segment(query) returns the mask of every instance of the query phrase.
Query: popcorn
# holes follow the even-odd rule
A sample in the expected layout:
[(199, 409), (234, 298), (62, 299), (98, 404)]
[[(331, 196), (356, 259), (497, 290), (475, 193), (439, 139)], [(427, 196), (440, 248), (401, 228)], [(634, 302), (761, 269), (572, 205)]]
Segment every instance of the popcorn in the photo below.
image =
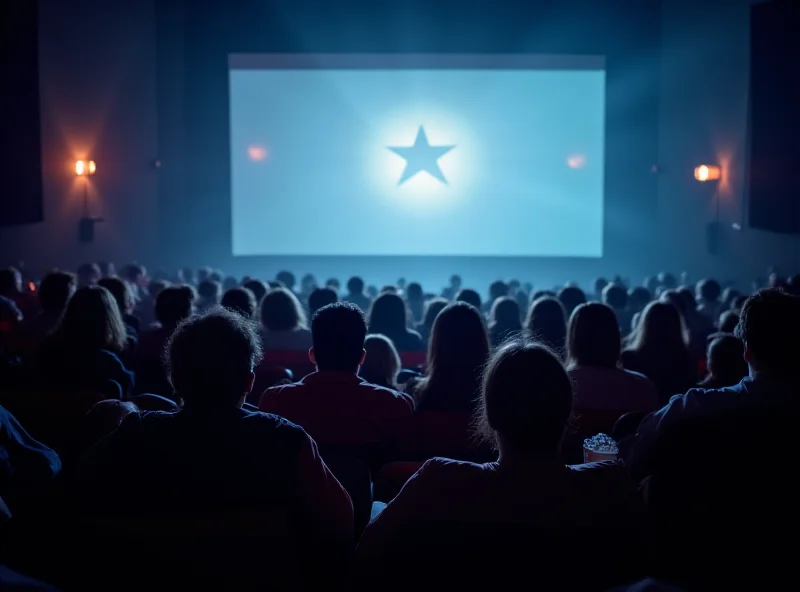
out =
[(593, 437), (584, 440), (584, 448), (596, 453), (609, 454), (617, 454), (620, 452), (616, 442), (609, 436), (603, 433), (600, 433)]

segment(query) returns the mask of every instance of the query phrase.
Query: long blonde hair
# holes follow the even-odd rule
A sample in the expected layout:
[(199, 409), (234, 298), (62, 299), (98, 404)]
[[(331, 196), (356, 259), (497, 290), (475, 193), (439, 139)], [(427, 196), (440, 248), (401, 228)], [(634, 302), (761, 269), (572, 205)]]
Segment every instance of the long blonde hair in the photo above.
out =
[(359, 374), (365, 381), (393, 388), (397, 388), (397, 377), (401, 367), (401, 361), (398, 353), (392, 341), (382, 334), (370, 334), (365, 338), (364, 347), (366, 354), (364, 363), (361, 367)]

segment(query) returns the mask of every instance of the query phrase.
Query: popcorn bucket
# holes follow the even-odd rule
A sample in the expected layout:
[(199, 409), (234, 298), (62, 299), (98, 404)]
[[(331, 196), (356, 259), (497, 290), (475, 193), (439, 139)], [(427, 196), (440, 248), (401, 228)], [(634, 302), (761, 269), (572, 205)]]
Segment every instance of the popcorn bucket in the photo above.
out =
[(601, 433), (593, 437), (584, 440), (583, 450), (584, 454), (584, 462), (587, 463), (607, 461), (614, 461), (618, 459), (619, 451), (618, 447), (615, 441), (607, 435)]

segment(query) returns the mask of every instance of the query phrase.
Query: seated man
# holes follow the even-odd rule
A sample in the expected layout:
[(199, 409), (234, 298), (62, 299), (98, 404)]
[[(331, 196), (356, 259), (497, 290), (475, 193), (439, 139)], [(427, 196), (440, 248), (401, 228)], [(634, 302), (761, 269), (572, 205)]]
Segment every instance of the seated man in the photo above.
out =
[(413, 403), (409, 396), (366, 382), (358, 376), (359, 368), (365, 357), (364, 343), (367, 330), (363, 313), (354, 303), (334, 303), (319, 309), (313, 317), (311, 327), (313, 346), (308, 356), (318, 370), (294, 384), (273, 387), (263, 392), (258, 409), (282, 416), (304, 427), (321, 447), (354, 447), (369, 446), (386, 451), (390, 448), (405, 445), (410, 439), (413, 416)]
[(167, 354), (171, 383), (185, 405), (177, 413), (153, 412), (128, 414), (116, 431), (92, 449), (77, 470), (76, 497), (84, 513), (103, 516), (212, 515), (247, 512), (256, 515), (284, 510), (306, 538), (351, 542), (354, 512), (348, 495), (321, 460), (315, 443), (300, 427), (273, 415), (245, 410), (241, 407), (254, 382), (253, 366), (262, 355), (256, 326), (236, 313), (217, 307), (178, 326), (170, 341)]

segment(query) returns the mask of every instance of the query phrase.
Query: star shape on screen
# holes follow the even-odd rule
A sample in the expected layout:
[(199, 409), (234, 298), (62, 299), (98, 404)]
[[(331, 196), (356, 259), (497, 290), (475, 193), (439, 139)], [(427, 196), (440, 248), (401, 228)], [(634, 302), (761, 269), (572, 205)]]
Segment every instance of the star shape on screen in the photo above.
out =
[(447, 185), (447, 181), (438, 164), (438, 160), (453, 149), (456, 145), (440, 146), (430, 146), (424, 127), (420, 124), (414, 144), (409, 147), (387, 147), (393, 152), (403, 158), (407, 163), (397, 185), (401, 185), (419, 173), (425, 172)]

